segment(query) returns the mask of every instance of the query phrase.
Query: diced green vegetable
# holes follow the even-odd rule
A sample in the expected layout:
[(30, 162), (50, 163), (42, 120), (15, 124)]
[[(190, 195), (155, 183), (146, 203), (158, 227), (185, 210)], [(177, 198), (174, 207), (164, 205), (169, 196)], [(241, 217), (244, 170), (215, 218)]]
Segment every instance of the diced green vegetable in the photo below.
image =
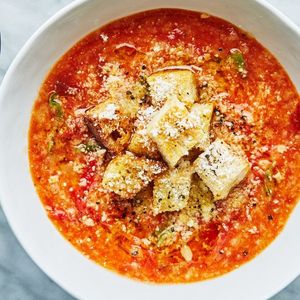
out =
[(99, 146), (93, 141), (88, 141), (87, 143), (83, 143), (75, 147), (80, 152), (86, 153), (91, 152), (97, 152), (95, 151), (99, 150)]
[(157, 246), (160, 247), (168, 246), (172, 244), (176, 241), (177, 235), (177, 231), (176, 233), (175, 229), (173, 225), (171, 225), (159, 233), (157, 241)]
[(241, 51), (237, 49), (233, 49), (235, 50), (232, 50), (230, 56), (234, 62), (235, 65), (238, 71), (238, 72), (242, 74), (242, 77), (245, 77), (247, 74), (247, 72), (245, 60), (243, 55)]
[(62, 118), (63, 114), (63, 110), (61, 102), (58, 97), (57, 93), (52, 93), (49, 98), (49, 105), (51, 108), (55, 113), (58, 118)]
[(264, 180), (264, 188), (267, 196), (271, 196), (272, 195), (274, 186), (273, 175), (272, 169), (268, 169), (265, 173)]
[(86, 144), (85, 145), (85, 150), (88, 152), (96, 152), (99, 148), (97, 144), (88, 143)]

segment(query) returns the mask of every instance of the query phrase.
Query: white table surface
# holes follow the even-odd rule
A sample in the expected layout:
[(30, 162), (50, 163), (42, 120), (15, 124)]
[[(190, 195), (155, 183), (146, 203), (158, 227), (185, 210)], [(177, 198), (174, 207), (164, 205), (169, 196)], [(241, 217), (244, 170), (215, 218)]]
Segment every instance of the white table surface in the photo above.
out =
[[(45, 275), (31, 260), (17, 241), (8, 225), (4, 215), (0, 207), (0, 299), (11, 300), (52, 300), (75, 299), (64, 291)], [(1, 39), (0, 74), (0, 82), (13, 59), (24, 43), (39, 26), (57, 11), (64, 6), (71, 2), (71, 0), (0, 0), (0, 23)], [(272, 4), (288, 16), (300, 27), (300, 0), (267, 0)], [(282, 291), (272, 298), (272, 300), (295, 300), (300, 299), (300, 277)]]

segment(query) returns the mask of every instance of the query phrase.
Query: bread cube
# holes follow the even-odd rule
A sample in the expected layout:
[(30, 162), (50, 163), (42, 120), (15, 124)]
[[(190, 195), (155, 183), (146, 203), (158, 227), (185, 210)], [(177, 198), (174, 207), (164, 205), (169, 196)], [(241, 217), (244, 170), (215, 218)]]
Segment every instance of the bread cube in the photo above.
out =
[(199, 157), (195, 160), (194, 165), (195, 170), (204, 183), (212, 192), (215, 200), (222, 199), (227, 197), (231, 189), (243, 180), (249, 171), (249, 164), (246, 159), (236, 154), (224, 141), (217, 139), (208, 147), (206, 151), (199, 155)]
[(149, 185), (136, 194), (132, 202), (133, 210), (135, 213), (135, 217), (138, 221), (144, 218), (148, 218), (148, 214), (145, 214), (151, 210), (152, 210), (153, 198), (153, 188), (152, 184), (149, 184)]
[(190, 117), (190, 113), (189, 112), (182, 102), (181, 102), (175, 98), (173, 99), (169, 99), (165, 104), (155, 115), (147, 127), (147, 133), (157, 145), (161, 155), (171, 168), (175, 167), (178, 162), (183, 156), (188, 154), (188, 151), (198, 143), (199, 129), (193, 122)]
[(160, 159), (161, 157), (157, 146), (155, 142), (151, 139), (146, 130), (147, 125), (152, 118), (154, 113), (155, 113), (155, 109), (151, 106), (145, 106), (138, 111), (137, 118), (135, 122), (135, 132), (132, 134), (129, 146), (128, 145), (128, 150), (139, 156), (144, 156), (155, 159)]
[(153, 206), (154, 214), (158, 214), (163, 212), (172, 211), (178, 211), (182, 209), (186, 206), (189, 196), (190, 189), (191, 183), (192, 169), (188, 161), (183, 161), (178, 168), (169, 170), (156, 179), (154, 180), (153, 199)]
[(207, 222), (211, 220), (216, 214), (213, 194), (204, 183), (198, 176), (199, 175), (194, 174), (192, 180), (189, 198), (186, 208), (181, 212), (191, 217), (197, 217), (201, 216), (204, 221)]
[(201, 150), (205, 150), (210, 144), (210, 127), (211, 119), (213, 114), (214, 106), (212, 103), (202, 103), (200, 104), (196, 103), (192, 106), (191, 110), (190, 117), (196, 128), (199, 128), (198, 141), (196, 145), (196, 147), (200, 149)]
[(150, 90), (150, 95), (152, 98), (152, 104), (156, 107), (160, 107), (169, 99), (174, 96), (184, 103), (189, 108), (197, 99), (197, 93), (196, 80), (193, 72), (189, 70), (172, 69), (174, 70), (165, 70), (154, 73), (147, 78)]
[(155, 178), (161, 173), (166, 170), (166, 166), (161, 162), (140, 157), (138, 157), (127, 151), (125, 154), (117, 156), (110, 161), (104, 173), (102, 183), (103, 188), (118, 195), (124, 199), (131, 199), (140, 191), (144, 188)]
[(88, 110), (85, 114), (85, 122), (88, 127), (90, 131), (95, 137), (98, 143), (99, 143), (106, 148), (113, 154), (118, 154), (124, 150), (127, 146), (129, 142), (134, 126), (133, 127), (134, 120), (136, 113), (136, 109), (134, 105), (126, 105), (120, 101), (118, 102), (109, 99)]
[(137, 130), (137, 131), (133, 133), (128, 148), (128, 150), (135, 154), (139, 156), (145, 156), (149, 158), (158, 159), (161, 157), (155, 142), (153, 142), (149, 136), (147, 134), (146, 130)]

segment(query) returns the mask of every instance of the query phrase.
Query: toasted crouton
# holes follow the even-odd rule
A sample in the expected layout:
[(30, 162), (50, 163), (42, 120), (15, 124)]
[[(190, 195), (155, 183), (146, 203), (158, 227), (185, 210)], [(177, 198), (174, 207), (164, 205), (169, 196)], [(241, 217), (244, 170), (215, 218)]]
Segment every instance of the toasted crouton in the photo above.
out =
[(155, 159), (160, 159), (161, 157), (157, 146), (155, 142), (151, 139), (146, 130), (147, 125), (152, 118), (156, 110), (151, 106), (145, 106), (138, 111), (137, 118), (135, 122), (135, 130), (131, 138), (130, 143), (128, 147), (128, 150), (139, 156), (144, 156)]
[(217, 139), (208, 147), (206, 151), (199, 155), (199, 156), (194, 163), (195, 170), (208, 188), (210, 189), (214, 196), (215, 200), (226, 198), (231, 189), (244, 179), (250, 169), (248, 161), (244, 158), (236, 154), (224, 141)]
[(138, 157), (133, 154), (127, 151), (124, 155), (117, 156), (110, 161), (105, 171), (103, 176), (102, 185), (105, 189), (118, 195), (124, 199), (131, 199), (140, 191), (144, 188), (155, 178), (161, 173), (165, 171), (166, 167), (164, 163), (146, 158)]
[(181, 101), (189, 108), (197, 99), (197, 95), (196, 80), (193, 72), (189, 70), (182, 70), (178, 69), (176, 70), (172, 70), (167, 70), (161, 71), (154, 73), (147, 78), (150, 90), (150, 95), (152, 98), (152, 104), (156, 107), (160, 107), (169, 99), (173, 97), (177, 98)]
[(199, 127), (190, 116), (190, 114), (184, 104), (175, 98), (176, 99), (169, 99), (165, 104), (155, 115), (147, 127), (147, 133), (156, 143), (161, 154), (170, 167), (174, 167), (183, 156), (188, 154), (188, 151), (198, 143), (201, 132)]
[(192, 172), (190, 164), (188, 161), (183, 161), (178, 168), (169, 170), (156, 179), (154, 180), (153, 201), (153, 209), (155, 214), (170, 211), (178, 211), (182, 209), (186, 206), (188, 200), (190, 189)]
[(213, 112), (214, 106), (212, 103), (200, 103), (202, 104), (195, 103), (192, 107), (190, 117), (195, 125), (195, 127), (199, 128), (198, 141), (196, 145), (196, 147), (200, 149), (201, 150), (205, 150), (210, 144), (210, 124)]
[(113, 101), (109, 99), (90, 109), (85, 113), (85, 121), (89, 129), (99, 143), (109, 150), (112, 154), (118, 154), (122, 152), (127, 146), (129, 142), (133, 128), (133, 123), (135, 118), (136, 112), (136, 108), (132, 106), (126, 105), (119, 101), (120, 102)]
[(215, 207), (214, 200), (212, 192), (207, 188), (203, 182), (198, 176), (197, 174), (193, 174), (190, 193), (187, 205), (181, 212), (180, 218), (182, 219), (185, 216), (188, 221), (190, 218), (197, 217), (201, 216), (204, 221), (207, 222), (211, 220), (215, 215)]
[(157, 147), (156, 143), (151, 140), (146, 131), (147, 130), (137, 130), (137, 131), (133, 133), (128, 148), (128, 150), (139, 156), (144, 156), (155, 159), (159, 159), (161, 157)]

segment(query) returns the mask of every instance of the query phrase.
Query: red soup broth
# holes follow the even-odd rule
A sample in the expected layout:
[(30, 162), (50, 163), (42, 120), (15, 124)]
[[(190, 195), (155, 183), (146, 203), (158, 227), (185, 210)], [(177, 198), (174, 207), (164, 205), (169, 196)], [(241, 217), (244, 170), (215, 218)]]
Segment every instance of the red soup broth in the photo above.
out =
[[(160, 9), (140, 13), (114, 21), (89, 34), (72, 47), (53, 67), (41, 87), (33, 108), (29, 136), (29, 153), (31, 172), (36, 189), (49, 217), (63, 236), (87, 257), (105, 267), (132, 278), (157, 283), (173, 283), (198, 281), (222, 275), (240, 266), (256, 256), (273, 241), (283, 228), (299, 197), (300, 185), (300, 157), (299, 153), (300, 107), (298, 94), (286, 72), (274, 56), (254, 38), (225, 20), (202, 13), (173, 9)], [(140, 196), (141, 201), (121, 200), (104, 190), (101, 185), (102, 176), (110, 157), (103, 152), (88, 148), (86, 141), (94, 138), (87, 128), (83, 118), (84, 110), (103, 101), (114, 83), (119, 80), (125, 88), (134, 82), (142, 80), (157, 70), (172, 66), (190, 66), (195, 74), (200, 102), (213, 99), (215, 106), (210, 132), (212, 139), (221, 138), (230, 144), (238, 144), (247, 156), (251, 169), (246, 178), (232, 190), (227, 198), (215, 202), (215, 216), (208, 221), (199, 216), (197, 230), (182, 232), (180, 238), (190, 234), (187, 244), (192, 253), (192, 260), (186, 261), (182, 255), (180, 242), (161, 248), (157, 246), (152, 239), (177, 212), (155, 215), (147, 206), (151, 199), (151, 185)], [(243, 76), (225, 62), (237, 48), (243, 55), (247, 73)], [(60, 112), (49, 104), (49, 98), (54, 92), (59, 98)]]

